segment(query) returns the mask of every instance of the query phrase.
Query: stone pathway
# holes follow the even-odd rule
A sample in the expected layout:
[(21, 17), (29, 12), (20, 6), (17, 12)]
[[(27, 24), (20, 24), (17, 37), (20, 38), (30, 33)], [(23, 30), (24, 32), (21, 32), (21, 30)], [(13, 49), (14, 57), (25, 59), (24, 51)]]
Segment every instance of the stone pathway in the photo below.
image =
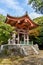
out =
[(14, 57), (3, 58), (1, 59), (0, 57), (0, 65), (43, 65), (43, 50), (42, 52), (41, 50), (40, 55), (30, 55), (26, 57), (22, 57), (18, 56), (16, 57), (12, 56)]
[(27, 57), (23, 58), (19, 58), (18, 60), (14, 60), (14, 58), (12, 59), (7, 58), (9, 59), (3, 59), (1, 63), (0, 64), (1, 65), (43, 65), (43, 58), (30, 57)]

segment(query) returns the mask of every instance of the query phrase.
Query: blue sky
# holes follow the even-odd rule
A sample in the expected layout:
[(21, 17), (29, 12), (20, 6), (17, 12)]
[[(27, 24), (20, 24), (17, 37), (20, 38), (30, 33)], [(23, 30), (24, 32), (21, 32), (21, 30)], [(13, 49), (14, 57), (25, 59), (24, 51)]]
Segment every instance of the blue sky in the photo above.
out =
[(30, 6), (32, 5), (26, 5), (28, 4), (28, 0), (0, 0), (0, 14), (7, 15), (8, 14), (12, 16), (23, 16), (26, 12), (27, 10), (29, 17), (30, 15), (31, 20), (32, 19), (43, 15), (41, 14), (39, 14), (33, 11), (35, 10)]

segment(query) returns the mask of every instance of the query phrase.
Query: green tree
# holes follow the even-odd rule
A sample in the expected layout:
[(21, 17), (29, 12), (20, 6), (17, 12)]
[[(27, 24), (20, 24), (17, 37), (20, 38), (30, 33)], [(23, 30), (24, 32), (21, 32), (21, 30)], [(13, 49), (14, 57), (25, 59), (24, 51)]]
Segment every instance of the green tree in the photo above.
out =
[(0, 15), (0, 22), (5, 22), (6, 17), (1, 14)]
[(39, 25), (37, 28), (30, 30), (30, 34), (32, 41), (33, 39), (34, 44), (36, 44), (36, 43), (40, 45), (43, 45), (43, 16), (41, 17), (39, 17), (32, 20)]
[(0, 22), (0, 45), (3, 44), (7, 43), (9, 38), (11, 38), (11, 34), (9, 33), (13, 33), (12, 32), (14, 29), (15, 28), (10, 26), (10, 25), (3, 22)]
[(29, 0), (29, 4), (32, 4), (32, 7), (36, 10), (34, 11), (39, 12), (43, 14), (43, 0)]
[(36, 37), (35, 37), (34, 41), (40, 45), (43, 45), (43, 26), (41, 26), (40, 29), (39, 35)]
[(40, 17), (33, 19), (34, 22), (41, 26), (43, 26), (43, 16), (41, 17)]

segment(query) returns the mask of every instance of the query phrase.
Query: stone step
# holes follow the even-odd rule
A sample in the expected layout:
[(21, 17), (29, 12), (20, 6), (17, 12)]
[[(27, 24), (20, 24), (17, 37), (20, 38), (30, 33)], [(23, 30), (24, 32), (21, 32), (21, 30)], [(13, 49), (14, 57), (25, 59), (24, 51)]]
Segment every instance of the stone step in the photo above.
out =
[[(35, 54), (35, 53), (38, 54), (38, 50), (37, 50), (38, 48), (37, 49), (33, 46), (33, 48), (32, 48), (32, 46), (23, 46), (23, 47), (27, 53), (27, 54), (31, 55), (30, 54)], [(34, 49), (33, 48), (34, 48)], [(36, 52), (37, 52), (37, 53)]]

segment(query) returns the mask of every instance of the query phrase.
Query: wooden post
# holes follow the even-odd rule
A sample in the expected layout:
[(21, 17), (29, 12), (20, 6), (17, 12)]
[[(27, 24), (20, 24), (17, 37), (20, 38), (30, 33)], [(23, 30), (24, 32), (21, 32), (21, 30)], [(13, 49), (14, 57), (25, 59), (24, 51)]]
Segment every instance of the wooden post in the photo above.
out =
[(19, 32), (18, 34), (18, 45), (19, 43)]
[(27, 46), (29, 43), (29, 35), (27, 33)]
[(25, 33), (24, 35), (24, 45), (25, 43)]
[(15, 34), (14, 35), (13, 33), (12, 38), (13, 36), (12, 43), (15, 44)]

